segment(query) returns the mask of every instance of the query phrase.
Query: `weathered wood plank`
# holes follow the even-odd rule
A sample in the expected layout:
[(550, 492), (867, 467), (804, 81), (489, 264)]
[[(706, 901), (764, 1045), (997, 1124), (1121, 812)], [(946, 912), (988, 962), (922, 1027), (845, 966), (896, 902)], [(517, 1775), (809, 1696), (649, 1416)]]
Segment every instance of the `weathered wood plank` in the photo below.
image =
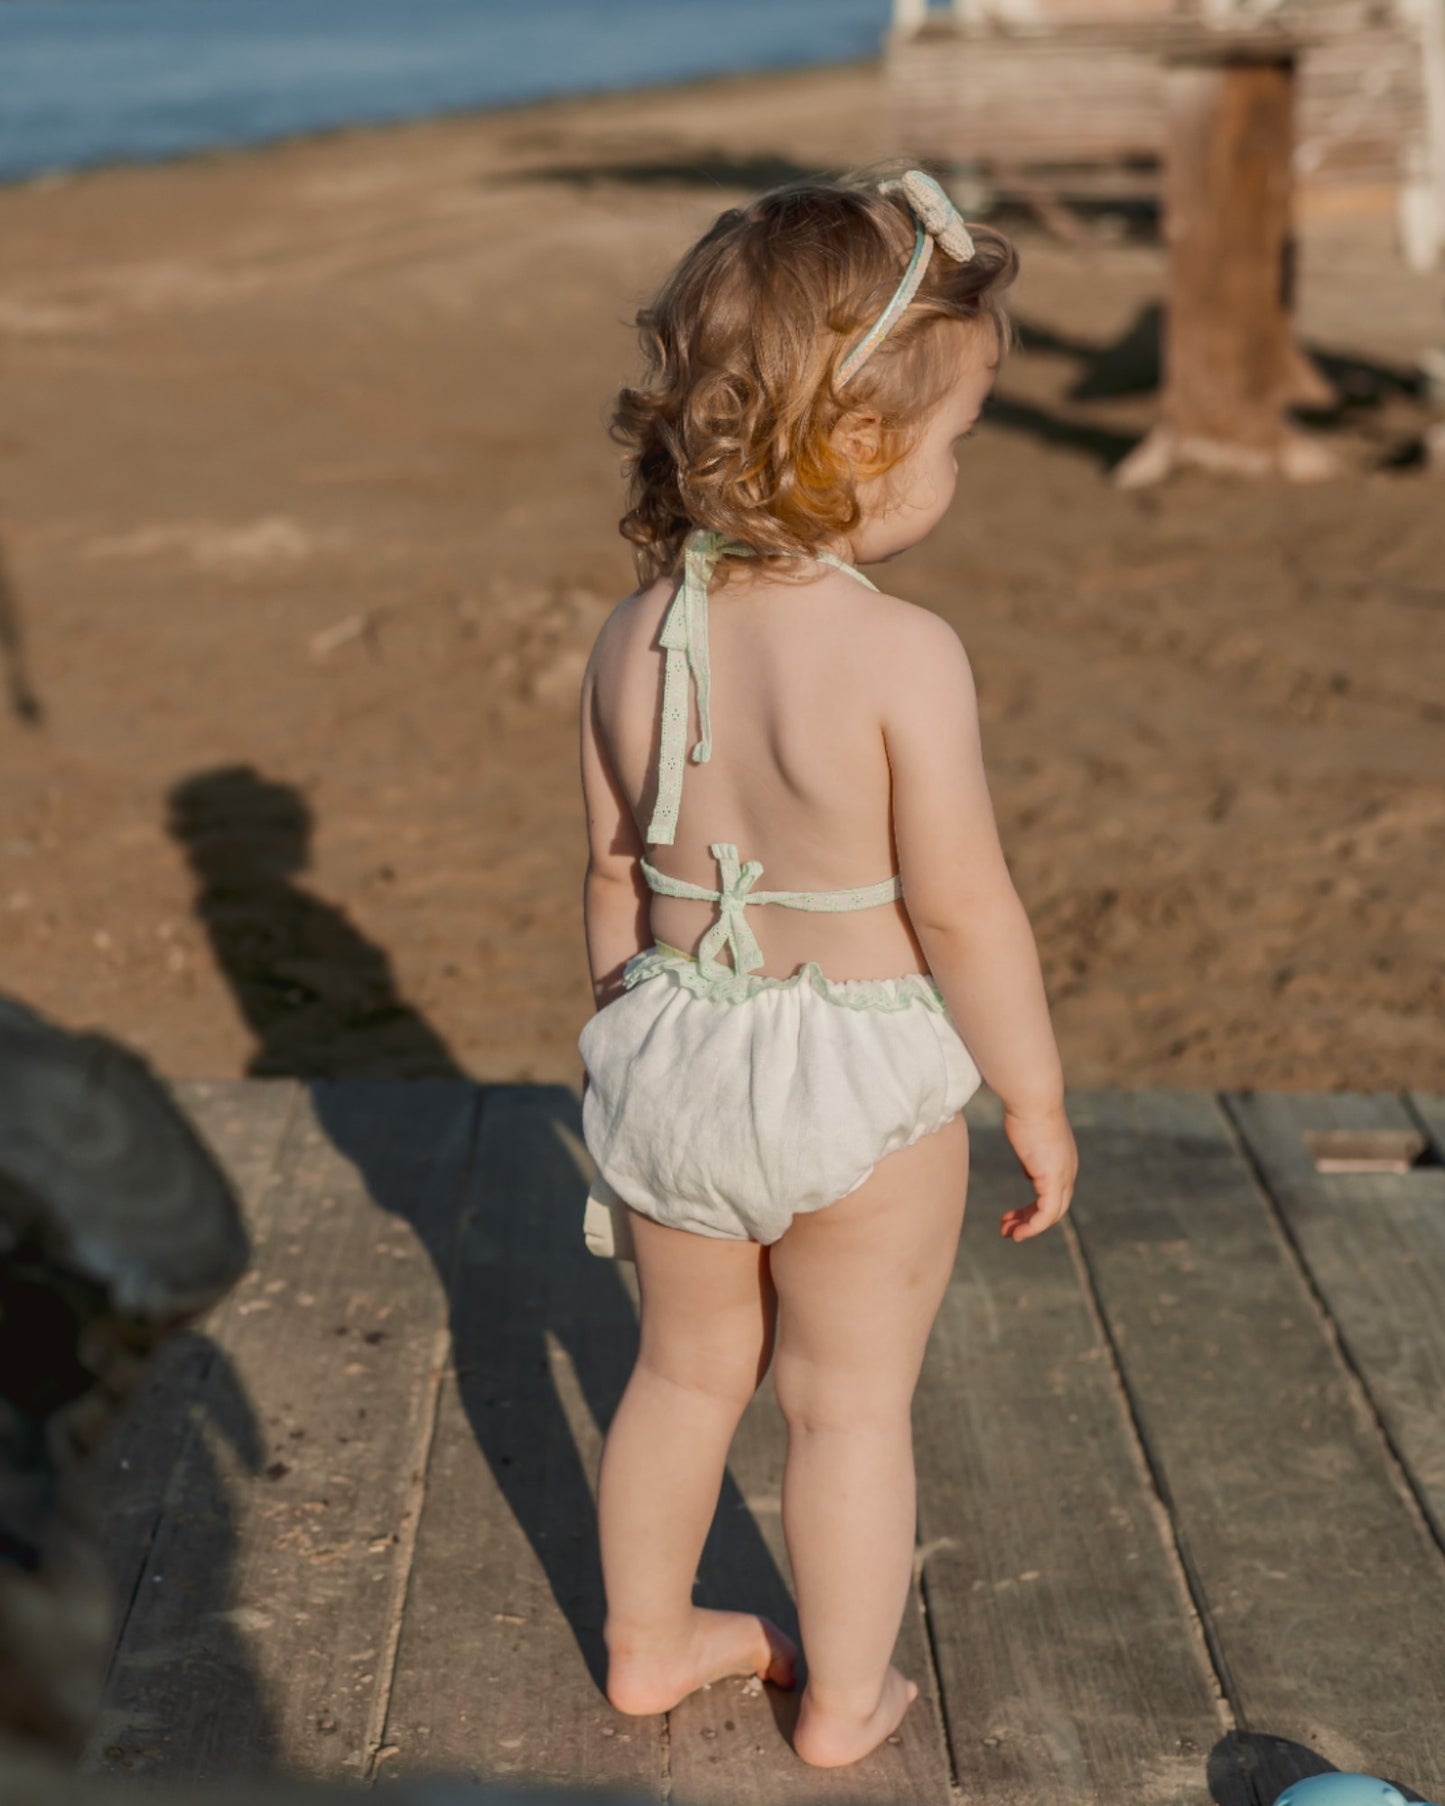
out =
[(577, 1095), (565, 1086), (487, 1086), (466, 1221), (459, 1249), (453, 1317), (454, 1369), (443, 1387), (378, 1774), (385, 1779), (422, 1772), (629, 1787), (656, 1798), (665, 1791), (664, 1721), (617, 1715), (601, 1693), (603, 1599), (596, 1539), (594, 1482), (601, 1437), (630, 1371), (636, 1344), (635, 1309), (625, 1269), (588, 1254), (580, 1232), (588, 1171)]
[(445, 1325), (445, 1296), (435, 1266), (446, 1263), (461, 1202), (477, 1093), (464, 1083), (376, 1085), (349, 1082), (314, 1086), (293, 1119), (261, 1210), (272, 1226), (217, 1335), (218, 1358), (175, 1469), (118, 1654), (87, 1765), (114, 1771), (206, 1777), (249, 1772), (278, 1763), (300, 1773), (361, 1776), (368, 1763), (389, 1679), (395, 1622), (405, 1581)]
[[(915, 1587), (905, 1615), (895, 1660), (920, 1686), (920, 1697), (906, 1716), (896, 1740), (846, 1770), (822, 1771), (808, 1767), (789, 1748), (799, 1698), (740, 1679), (729, 1679), (697, 1693), (669, 1716), (670, 1774), (677, 1797), (692, 1806), (802, 1806), (817, 1802), (905, 1800), (918, 1806), (944, 1806), (950, 1798), (949, 1769), (920, 1597)], [(729, 1477), (704, 1557), (697, 1597), (702, 1604), (762, 1611), (796, 1639), (798, 1633), (780, 1511), (786, 1431), (769, 1381), (746, 1413), (730, 1454)]]
[(1445, 1168), (1430, 1165), (1401, 1173), (1319, 1172), (1306, 1135), (1356, 1132), (1362, 1155), (1370, 1152), (1369, 1136), (1407, 1140), (1418, 1128), (1402, 1101), (1386, 1096), (1249, 1094), (1226, 1100), (1332, 1320), (1439, 1541), (1445, 1544), (1445, 1315)]
[(1228, 1725), (1183, 1576), (1065, 1228), (1018, 1246), (999, 1237), (998, 1217), (1029, 1190), (1002, 1134), (998, 1101), (981, 1095), (968, 1111), (973, 1136), (969, 1207), (957, 1267), (936, 1326), (918, 1394), (917, 1419), (925, 1591), (962, 1795), (1007, 1806), (1128, 1800), (1146, 1806), (1185, 1806), (1202, 1798), (1206, 1757)]
[(1445, 1729), (1437, 1708), (1445, 1683), (1440, 1625), (1445, 1619), (1445, 1570), (1433, 1545), (1386, 1470), (1377, 1429), (1321, 1320), (1308, 1285), (1254, 1182), (1218, 1102), (1204, 1093), (1081, 1094), (1072, 1101), (1082, 1154), (1082, 1180), (1073, 1215), (1119, 1358), (1133, 1410), (1173, 1514), (1176, 1532), (1241, 1727), (1279, 1739), (1276, 1773), (1266, 1751), (1253, 1785), (1266, 1802), (1297, 1776), (1287, 1739), (1343, 1769), (1396, 1777), (1434, 1798), (1445, 1780)]
[[(204, 1396), (215, 1357), (213, 1337), (237, 1301), (234, 1291), (194, 1326), (172, 1337), (159, 1351), (147, 1381), (97, 1454), (95, 1481), (103, 1550), (117, 1602), (115, 1637), (118, 1644), (150, 1545), (170, 1476), (189, 1430), (191, 1407)], [(292, 1081), (181, 1084), (176, 1089), (177, 1100), (235, 1184), (254, 1246), (263, 1233), (260, 1208), (299, 1090)]]

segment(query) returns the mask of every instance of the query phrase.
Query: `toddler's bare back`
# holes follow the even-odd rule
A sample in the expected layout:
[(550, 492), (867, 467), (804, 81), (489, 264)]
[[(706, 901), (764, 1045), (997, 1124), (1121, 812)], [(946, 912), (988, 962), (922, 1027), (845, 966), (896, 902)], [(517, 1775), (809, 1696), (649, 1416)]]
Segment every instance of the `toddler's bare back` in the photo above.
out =
[[(708, 887), (718, 883), (710, 842), (732, 840), (743, 858), (761, 861), (760, 889), (820, 891), (859, 887), (886, 879), (899, 869), (891, 813), (891, 776), (884, 734), (884, 713), (906, 679), (907, 620), (924, 612), (907, 602), (865, 589), (845, 573), (823, 567), (823, 574), (797, 583), (742, 569), (711, 586), (708, 609), (712, 754), (706, 762), (687, 760), (675, 844), (648, 847), (647, 858), (661, 872)], [(620, 603), (601, 633), (596, 656), (595, 693), (599, 733), (641, 841), (653, 807), (663, 660), (657, 637), (677, 581), (662, 578)], [(759, 975), (785, 978), (811, 958), (832, 978), (885, 977), (928, 967), (901, 901), (859, 911), (832, 913), (760, 908), (749, 913), (764, 959)], [(716, 917), (716, 904), (653, 893), (650, 920), (654, 937), (691, 953)], [(689, 685), (688, 748), (699, 736), (696, 700)]]

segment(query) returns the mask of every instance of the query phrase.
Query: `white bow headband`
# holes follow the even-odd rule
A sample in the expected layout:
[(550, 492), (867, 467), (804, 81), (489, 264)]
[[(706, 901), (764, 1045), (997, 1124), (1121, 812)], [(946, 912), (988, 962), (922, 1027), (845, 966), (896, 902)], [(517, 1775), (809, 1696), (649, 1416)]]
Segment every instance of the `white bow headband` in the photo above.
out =
[(921, 170), (914, 169), (879, 185), (879, 193), (901, 192), (916, 220), (917, 232), (913, 254), (897, 290), (869, 330), (840, 363), (834, 382), (840, 388), (852, 377), (892, 329), (915, 296), (929, 264), (935, 243), (952, 259), (961, 264), (970, 261), (975, 252), (974, 243), (959, 212), (938, 182)]

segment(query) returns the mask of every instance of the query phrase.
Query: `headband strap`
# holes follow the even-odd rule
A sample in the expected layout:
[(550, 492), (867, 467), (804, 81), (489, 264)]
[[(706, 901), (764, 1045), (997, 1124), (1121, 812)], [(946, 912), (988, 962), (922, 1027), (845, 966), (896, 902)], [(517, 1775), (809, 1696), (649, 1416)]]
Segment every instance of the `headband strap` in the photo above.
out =
[(959, 212), (938, 182), (923, 171), (914, 169), (900, 178), (879, 184), (879, 193), (900, 193), (915, 218), (917, 228), (914, 252), (895, 292), (874, 323), (840, 363), (834, 381), (840, 389), (868, 359), (894, 327), (915, 296), (927, 270), (935, 244), (960, 265), (971, 260), (975, 252), (974, 243)]

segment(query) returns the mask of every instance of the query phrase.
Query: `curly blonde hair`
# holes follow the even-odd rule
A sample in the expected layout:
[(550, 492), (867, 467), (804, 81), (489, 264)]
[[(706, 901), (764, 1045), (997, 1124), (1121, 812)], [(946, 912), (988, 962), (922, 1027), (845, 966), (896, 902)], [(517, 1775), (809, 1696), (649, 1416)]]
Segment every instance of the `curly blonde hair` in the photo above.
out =
[[(724, 214), (685, 255), (637, 320), (647, 367), (643, 385), (621, 389), (612, 418), (611, 435), (627, 449), (628, 507), (619, 524), (645, 582), (674, 569), (687, 532), (701, 526), (741, 540), (772, 566), (848, 533), (860, 523), (857, 483), (887, 473), (907, 454), (928, 414), (957, 377), (959, 341), (936, 330), (943, 321), (993, 324), (1001, 355), (1013, 336), (1001, 297), (1018, 271), (1017, 253), (1006, 237), (986, 227), (970, 227), (976, 254), (964, 265), (941, 253), (933, 255), (918, 293), (894, 328), (840, 393), (836, 367), (891, 299), (913, 250), (917, 227), (904, 199), (877, 189), (888, 168), (786, 184)], [(877, 455), (860, 465), (834, 444), (834, 431), (848, 415), (874, 423)]]

